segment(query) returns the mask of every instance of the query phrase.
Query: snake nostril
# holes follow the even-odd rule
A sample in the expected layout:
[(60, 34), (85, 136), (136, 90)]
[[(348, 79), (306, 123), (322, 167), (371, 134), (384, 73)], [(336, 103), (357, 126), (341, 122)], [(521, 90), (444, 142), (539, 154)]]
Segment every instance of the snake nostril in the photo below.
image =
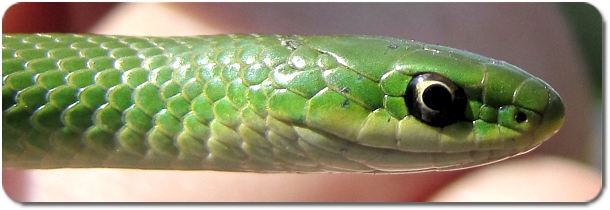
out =
[(515, 116), (515, 121), (516, 119), (517, 123), (522, 123), (527, 122), (528, 118), (527, 120), (527, 116), (526, 114), (522, 112), (518, 112)]

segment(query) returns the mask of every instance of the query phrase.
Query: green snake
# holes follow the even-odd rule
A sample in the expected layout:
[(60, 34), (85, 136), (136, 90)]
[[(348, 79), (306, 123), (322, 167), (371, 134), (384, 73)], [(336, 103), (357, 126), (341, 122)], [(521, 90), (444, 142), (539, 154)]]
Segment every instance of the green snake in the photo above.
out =
[(183, 37), (141, 37), (76, 34), (2, 34), (2, 168), (40, 169), (59, 168), (120, 168), (233, 171), (269, 173), (282, 172), (339, 172), (398, 173), (467, 168), (492, 163), (530, 151), (555, 134), (564, 122), (564, 106), (559, 95), (547, 83), (508, 63), (461, 50), (409, 40), (364, 36), (314, 36), (239, 34)]

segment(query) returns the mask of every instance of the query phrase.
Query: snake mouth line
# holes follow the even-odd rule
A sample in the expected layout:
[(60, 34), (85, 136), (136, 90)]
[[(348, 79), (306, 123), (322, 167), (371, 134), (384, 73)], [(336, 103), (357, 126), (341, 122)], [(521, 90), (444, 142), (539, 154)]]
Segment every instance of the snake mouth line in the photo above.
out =
[[(455, 170), (474, 167), (491, 164), (521, 154), (518, 150), (512, 150), (495, 150), (475, 151), (451, 153), (436, 152), (426, 153), (418, 153), (413, 155), (422, 156), (430, 156), (430, 162), (426, 163), (428, 165), (423, 165), (420, 167), (412, 166), (407, 170), (396, 168), (386, 168), (380, 164), (363, 163), (379, 170), (378, 172), (384, 171), (389, 172), (398, 172), (402, 171), (411, 173), (412, 172), (439, 171), (444, 171)], [(469, 157), (465, 159), (459, 157)]]
[[(478, 166), (496, 162), (521, 154), (523, 150), (515, 149), (476, 150), (457, 152), (412, 152), (389, 148), (378, 148), (369, 146), (365, 146), (355, 142), (333, 136), (335, 141), (341, 142), (342, 146), (339, 148), (330, 149), (327, 144), (334, 144), (314, 139), (308, 139), (300, 138), (298, 141), (308, 156), (315, 160), (321, 169), (330, 168), (334, 170), (370, 173), (398, 173), (402, 172), (406, 173), (439, 170), (451, 170)], [(326, 159), (319, 157), (328, 157)], [(317, 154), (325, 154), (320, 156)]]

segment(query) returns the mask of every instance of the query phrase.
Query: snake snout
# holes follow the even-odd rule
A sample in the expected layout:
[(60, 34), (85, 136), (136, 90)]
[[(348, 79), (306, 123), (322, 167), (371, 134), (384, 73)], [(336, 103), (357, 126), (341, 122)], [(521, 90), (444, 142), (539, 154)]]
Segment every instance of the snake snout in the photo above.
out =
[(545, 111), (544, 111), (542, 120), (540, 125), (535, 134), (535, 138), (539, 141), (543, 141), (548, 139), (558, 131), (562, 126), (564, 122), (565, 112), (565, 108), (561, 98), (555, 90), (549, 86), (548, 91), (549, 96), (548, 99), (548, 104)]

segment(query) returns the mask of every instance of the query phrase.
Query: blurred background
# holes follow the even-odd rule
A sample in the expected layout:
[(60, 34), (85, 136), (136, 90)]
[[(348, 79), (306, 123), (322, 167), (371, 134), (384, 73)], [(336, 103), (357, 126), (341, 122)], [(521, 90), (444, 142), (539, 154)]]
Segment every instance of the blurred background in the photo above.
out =
[[(113, 34), (166, 36), (177, 35), (199, 35), (208, 27), (224, 33), (267, 33), (311, 35), (344, 34), (376, 35), (410, 39), (462, 49), (509, 62), (543, 79), (556, 89), (562, 97), (566, 106), (566, 121), (562, 130), (534, 152), (564, 157), (592, 166), (601, 171), (602, 150), (602, 18), (596, 8), (586, 3), (250, 3), (246, 4), (234, 3), (170, 4), (163, 5), (165, 15), (154, 15), (127, 11), (141, 11), (133, 7), (148, 7), (148, 4), (96, 3), (20, 3), (9, 8), (4, 15), (2, 25), (3, 34), (14, 33), (60, 32), (67, 33), (110, 33), (104, 27), (110, 22), (127, 25), (119, 30), (109, 31)], [(148, 27), (157, 27), (164, 24), (172, 24), (172, 29), (154, 34), (146, 33)], [(116, 19), (117, 14), (131, 15), (131, 20), (141, 20), (133, 26)], [(201, 28), (181, 27), (185, 22), (194, 23)]]
[(602, 120), (603, 116), (602, 91), (603, 72), (602, 55), (602, 20), (600, 12), (589, 4), (585, 3), (558, 3), (560, 10), (564, 16), (565, 20), (577, 43), (581, 56), (585, 63), (583, 72), (587, 72), (590, 83), (590, 92), (593, 96), (591, 106), (591, 115), (593, 130), (591, 138), (592, 141), (590, 146), (591, 150), (590, 162), (599, 170), (602, 170), (603, 127)]

